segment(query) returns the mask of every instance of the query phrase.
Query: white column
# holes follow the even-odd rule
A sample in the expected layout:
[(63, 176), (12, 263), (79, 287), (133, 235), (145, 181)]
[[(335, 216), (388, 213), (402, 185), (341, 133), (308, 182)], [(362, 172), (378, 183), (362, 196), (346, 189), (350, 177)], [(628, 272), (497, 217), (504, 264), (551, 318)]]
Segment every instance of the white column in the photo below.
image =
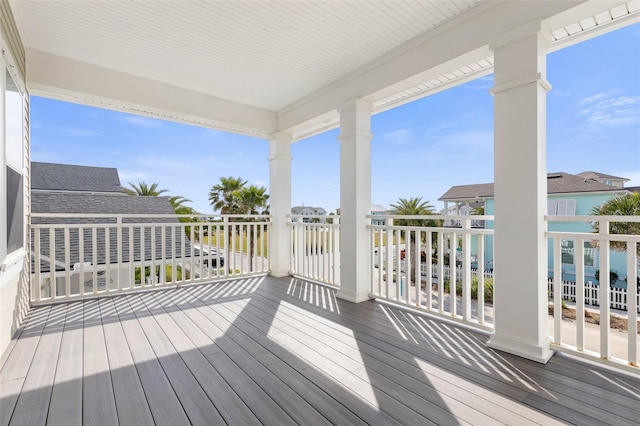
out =
[(269, 252), (271, 275), (275, 277), (281, 277), (289, 275), (292, 250), (288, 216), (291, 212), (291, 144), (292, 138), (291, 134), (279, 132), (274, 134), (269, 137), (270, 150), (269, 154), (270, 180), (270, 213), (272, 217), (272, 223), (270, 233), (270, 245)]
[(489, 346), (533, 360), (544, 363), (551, 357), (547, 327), (547, 243), (544, 235), (547, 192), (546, 163), (546, 92), (551, 89), (546, 79), (546, 51), (540, 23), (536, 22), (516, 29), (502, 36), (491, 45), (494, 55), (495, 87), (490, 91), (494, 95), (495, 207), (495, 332), (489, 340)]
[(371, 144), (370, 121), (372, 104), (359, 99), (353, 99), (340, 106), (340, 133), (339, 138), (341, 147), (340, 168), (340, 222), (341, 226), (340, 237), (340, 287), (337, 297), (356, 303), (369, 299), (370, 273), (370, 251), (367, 225), (371, 207)]

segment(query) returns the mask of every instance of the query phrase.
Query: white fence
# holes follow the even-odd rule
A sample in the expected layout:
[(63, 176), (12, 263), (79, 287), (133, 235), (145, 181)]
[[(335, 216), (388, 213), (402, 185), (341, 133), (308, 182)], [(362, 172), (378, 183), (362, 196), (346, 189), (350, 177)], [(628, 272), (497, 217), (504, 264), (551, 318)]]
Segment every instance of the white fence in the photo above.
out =
[[(339, 287), (340, 281), (340, 234), (339, 215), (323, 216), (322, 220), (327, 219), (333, 223), (316, 223), (310, 222), (317, 216), (300, 216), (296, 215), (291, 217), (291, 237), (293, 248), (293, 255), (291, 261), (291, 273), (295, 276)], [(309, 221), (304, 223), (303, 218)]]
[[(388, 222), (384, 225), (370, 225), (370, 231), (372, 272), (371, 277), (371, 292), (375, 297), (406, 305), (486, 330), (492, 330), (493, 317), (492, 310), (485, 305), (485, 284), (487, 275), (484, 269), (485, 259), (485, 239), (494, 233), (492, 229), (471, 228), (471, 222), (479, 220), (493, 220), (493, 216), (431, 216), (385, 216)], [(419, 221), (447, 220), (452, 219), (461, 221), (461, 228), (451, 228), (420, 226), (394, 226), (393, 222), (400, 219)], [(460, 262), (460, 267), (449, 268), (449, 262)], [(475, 240), (476, 250), (472, 253), (472, 236)], [(459, 281), (460, 285), (448, 285)], [(472, 262), (477, 267), (472, 270)]]
[[(598, 232), (577, 232), (547, 231), (546, 236), (552, 240), (553, 254), (553, 282), (562, 282), (562, 263), (563, 241), (573, 240), (576, 283), (574, 290), (569, 289), (574, 295), (584, 294), (589, 297), (577, 297), (575, 326), (570, 335), (563, 334), (562, 304), (564, 285), (553, 286), (552, 295), (554, 306), (554, 320), (552, 348), (618, 366), (632, 366), (637, 373), (638, 359), (638, 306), (639, 302), (637, 286), (638, 262), (637, 250), (640, 243), (640, 235), (612, 234), (611, 224), (630, 223), (640, 223), (640, 216), (546, 216), (547, 222), (562, 222), (592, 224), (597, 227)], [(622, 291), (596, 291), (589, 284), (585, 284), (585, 241), (598, 246), (599, 264), (599, 287), (610, 289), (610, 264), (611, 244), (624, 249), (626, 260), (626, 280), (628, 284), (623, 300), (627, 311), (627, 333), (616, 333), (616, 339), (627, 339), (626, 355), (612, 356), (611, 320), (610, 313), (611, 307), (621, 306), (623, 298)], [(585, 305), (588, 302), (599, 307), (599, 344), (597, 349), (590, 349), (585, 346), (586, 327), (585, 322)], [(616, 350), (622, 345), (617, 344)]]
[[(628, 308), (628, 292), (626, 288), (609, 287), (610, 294), (609, 299), (611, 308), (626, 311)], [(589, 281), (583, 285), (584, 293), (584, 304), (595, 307), (599, 307), (600, 295), (600, 285)], [(562, 299), (577, 302), (577, 286), (575, 282), (566, 281), (562, 281)], [(636, 308), (638, 313), (640, 313), (640, 294), (636, 294)], [(548, 292), (553, 295), (553, 279), (549, 279), (548, 284)]]
[(32, 254), (31, 300), (35, 303), (80, 299), (87, 297), (128, 292), (160, 287), (267, 273), (270, 269), (267, 249), (270, 224), (268, 216), (247, 216), (227, 215), (223, 216), (149, 215), (134, 214), (122, 215), (98, 214), (92, 215), (70, 214), (32, 214), (30, 227)]

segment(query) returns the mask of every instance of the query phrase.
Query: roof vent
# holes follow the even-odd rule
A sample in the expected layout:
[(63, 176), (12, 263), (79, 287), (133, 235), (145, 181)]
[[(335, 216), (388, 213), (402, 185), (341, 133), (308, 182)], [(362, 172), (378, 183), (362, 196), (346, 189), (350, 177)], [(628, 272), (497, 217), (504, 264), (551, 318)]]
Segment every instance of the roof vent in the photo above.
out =
[(561, 178), (563, 176), (560, 174), (549, 174), (548, 176), (548, 180), (549, 179)]

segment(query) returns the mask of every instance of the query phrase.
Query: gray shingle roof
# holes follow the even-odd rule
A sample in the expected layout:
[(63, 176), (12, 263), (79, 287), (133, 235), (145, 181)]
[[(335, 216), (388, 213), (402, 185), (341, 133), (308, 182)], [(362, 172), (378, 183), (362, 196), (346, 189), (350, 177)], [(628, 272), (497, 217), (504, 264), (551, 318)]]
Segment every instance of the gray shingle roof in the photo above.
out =
[(575, 176), (579, 176), (584, 178), (597, 179), (610, 179), (628, 181), (631, 180), (626, 178), (611, 175), (593, 171), (586, 171), (584, 172), (579, 173)]
[(31, 164), (31, 190), (72, 191), (122, 193), (118, 172), (116, 168), (97, 167), (61, 164), (33, 162)]
[[(57, 193), (53, 192), (32, 192), (32, 213), (70, 213), (93, 214), (97, 213), (116, 214), (174, 214), (173, 209), (167, 197), (155, 197), (133, 196), (120, 194)], [(131, 260), (130, 251), (133, 261), (140, 261), (143, 256), (141, 248), (140, 226), (134, 226), (133, 231), (134, 244), (131, 251), (128, 224), (160, 223), (168, 225), (156, 227), (154, 235), (155, 245), (155, 258), (161, 258), (163, 250), (161, 228), (165, 228), (164, 246), (166, 259), (172, 259), (174, 245), (176, 257), (182, 257), (183, 251), (186, 258), (191, 255), (191, 243), (184, 233), (182, 226), (176, 226), (179, 222), (176, 217), (123, 218), (122, 241), (122, 261), (127, 262)], [(84, 250), (83, 262), (102, 264), (117, 262), (117, 232), (115, 219), (95, 218), (43, 218), (33, 217), (31, 223), (39, 224), (114, 224), (109, 230), (107, 239), (104, 227), (99, 228), (96, 234), (96, 259), (93, 258), (93, 234), (91, 229), (85, 229), (83, 234)], [(80, 233), (79, 228), (70, 228), (68, 244), (65, 244), (64, 231), (60, 229), (55, 230), (55, 260), (64, 264), (72, 265), (80, 261), (80, 251), (79, 247)], [(42, 272), (49, 271), (50, 246), (49, 229), (41, 229), (40, 236), (41, 267)], [(144, 257), (147, 261), (152, 258), (151, 244), (152, 234), (149, 226), (145, 230), (145, 243)], [(69, 260), (65, 260), (65, 246), (69, 246)], [(35, 250), (35, 234), (32, 230), (32, 246)], [(104, 244), (109, 241), (109, 258)], [(174, 227), (175, 236), (171, 234)]]
[[(547, 190), (548, 194), (578, 193), (599, 192), (618, 192), (625, 189), (617, 188), (603, 184), (594, 180), (562, 172), (547, 174)], [(478, 198), (494, 198), (494, 183), (485, 183), (483, 184), (465, 185), (453, 186), (439, 198), (440, 201), (455, 200), (472, 200)]]

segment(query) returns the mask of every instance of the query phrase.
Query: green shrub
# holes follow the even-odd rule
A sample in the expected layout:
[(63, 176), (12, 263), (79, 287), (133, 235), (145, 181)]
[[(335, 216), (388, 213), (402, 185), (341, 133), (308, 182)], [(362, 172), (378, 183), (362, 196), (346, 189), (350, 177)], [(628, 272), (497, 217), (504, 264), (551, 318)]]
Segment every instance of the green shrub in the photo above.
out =
[[(493, 291), (494, 285), (493, 278), (485, 278), (484, 283), (484, 299), (485, 303), (493, 303)], [(471, 283), (471, 295), (472, 299), (477, 299), (478, 295), (478, 280), (476, 276), (473, 276)], [(462, 296), (462, 284), (461, 280), (458, 280), (456, 286), (456, 296)], [(444, 283), (444, 289), (445, 293), (450, 293), (450, 280), (447, 278), (445, 278)]]
[[(165, 282), (169, 283), (173, 281), (172, 265), (166, 265), (165, 270)], [(141, 279), (141, 275), (142, 271), (140, 267), (136, 267), (134, 271), (135, 279), (135, 283), (139, 284), (143, 283)], [(176, 281), (182, 281), (182, 269), (180, 266), (176, 266)], [(146, 279), (150, 276), (151, 272), (151, 267), (147, 266), (145, 269), (145, 278), (144, 283), (146, 283)], [(155, 276), (159, 276), (160, 266), (155, 266)], [(189, 273), (187, 270), (186, 275), (186, 279), (191, 278)]]

